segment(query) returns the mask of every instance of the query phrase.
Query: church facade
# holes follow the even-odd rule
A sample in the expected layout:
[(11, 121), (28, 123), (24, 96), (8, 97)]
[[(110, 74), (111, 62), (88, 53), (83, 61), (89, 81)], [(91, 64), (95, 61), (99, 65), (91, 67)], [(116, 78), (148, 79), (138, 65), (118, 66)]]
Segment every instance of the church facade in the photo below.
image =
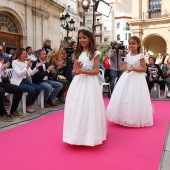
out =
[(52, 0), (0, 0), (0, 46), (3, 46), (5, 52), (9, 52), (12, 49), (17, 49), (18, 47), (22, 47), (31, 46), (35, 50), (42, 48), (42, 43), (44, 39), (49, 38), (52, 42), (52, 48), (59, 46), (60, 42), (60, 14), (64, 11), (64, 7), (63, 7)]

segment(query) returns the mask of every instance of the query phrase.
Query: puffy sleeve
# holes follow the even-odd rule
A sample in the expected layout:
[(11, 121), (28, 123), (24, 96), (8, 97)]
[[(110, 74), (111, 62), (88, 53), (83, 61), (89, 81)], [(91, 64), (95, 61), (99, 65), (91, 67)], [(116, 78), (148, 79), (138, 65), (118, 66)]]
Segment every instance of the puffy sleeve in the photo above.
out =
[(144, 58), (146, 61), (146, 58), (142, 52), (140, 55), (139, 53), (139, 59), (140, 59)]
[(95, 56), (93, 57), (99, 56), (97, 55), (101, 55), (101, 52), (99, 51), (95, 51)]

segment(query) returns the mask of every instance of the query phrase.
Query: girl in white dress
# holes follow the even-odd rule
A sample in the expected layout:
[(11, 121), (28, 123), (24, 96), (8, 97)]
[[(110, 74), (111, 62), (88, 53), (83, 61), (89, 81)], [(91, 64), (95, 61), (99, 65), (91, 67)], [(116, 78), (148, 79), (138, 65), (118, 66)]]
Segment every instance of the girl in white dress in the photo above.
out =
[(130, 53), (128, 54), (127, 55), (125, 59), (125, 63), (121, 62), (121, 66), (124, 70), (124, 72), (118, 81), (114, 89), (109, 103), (106, 111), (108, 119), (113, 122), (124, 126), (133, 127), (139, 127), (152, 126), (153, 124), (153, 110), (152, 105), (150, 100), (150, 96), (148, 88), (145, 77), (146, 67), (145, 56), (142, 54), (140, 52), (141, 43), (139, 38), (136, 36), (134, 36), (129, 39), (129, 47)]
[(102, 88), (99, 83), (98, 77), (97, 76), (99, 72), (99, 64), (100, 52), (96, 50), (96, 45), (91, 29), (87, 27), (80, 27), (78, 31), (78, 36), (77, 47), (75, 53), (75, 61), (73, 71), (74, 77), (68, 91), (66, 99), (64, 114), (63, 137), (63, 142), (75, 145), (80, 145), (93, 146), (101, 144), (106, 138), (106, 121), (105, 108), (103, 99), (102, 94)]

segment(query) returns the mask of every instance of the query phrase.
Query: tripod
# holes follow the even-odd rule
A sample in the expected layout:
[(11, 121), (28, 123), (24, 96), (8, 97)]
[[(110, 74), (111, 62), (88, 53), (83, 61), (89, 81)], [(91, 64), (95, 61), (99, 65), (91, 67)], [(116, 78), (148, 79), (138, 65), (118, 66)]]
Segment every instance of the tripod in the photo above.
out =
[(71, 53), (67, 53), (66, 64), (66, 79), (71, 83), (73, 76), (72, 74), (73, 64), (71, 56)]

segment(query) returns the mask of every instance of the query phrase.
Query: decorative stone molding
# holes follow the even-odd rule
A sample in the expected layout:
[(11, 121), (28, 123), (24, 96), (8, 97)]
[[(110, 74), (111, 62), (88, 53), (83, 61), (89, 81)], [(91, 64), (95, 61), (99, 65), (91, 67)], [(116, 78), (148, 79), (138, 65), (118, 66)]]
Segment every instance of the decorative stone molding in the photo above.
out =
[(50, 15), (50, 13), (41, 8), (36, 8), (38, 7), (32, 9), (33, 16), (34, 15), (38, 16), (42, 16), (46, 19), (49, 19)]
[(27, 36), (22, 36), (21, 34), (20, 39), (23, 40), (27, 40)]

